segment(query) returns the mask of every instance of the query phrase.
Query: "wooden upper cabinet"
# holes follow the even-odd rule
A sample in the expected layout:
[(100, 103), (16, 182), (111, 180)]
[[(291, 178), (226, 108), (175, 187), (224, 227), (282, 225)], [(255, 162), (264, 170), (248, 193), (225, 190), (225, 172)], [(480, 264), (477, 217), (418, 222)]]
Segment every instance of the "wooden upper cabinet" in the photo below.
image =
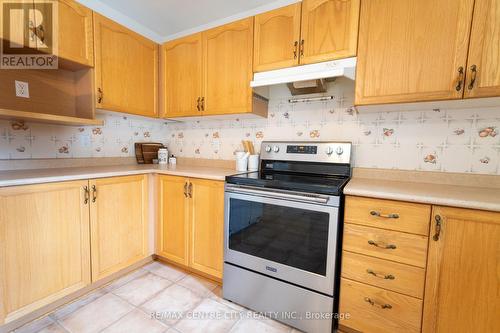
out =
[(95, 67), (97, 108), (152, 117), (157, 117), (158, 63), (158, 44), (94, 12)]
[(91, 10), (83, 6), (72, 0), (59, 0), (58, 8), (59, 14), (59, 27), (58, 31), (59, 39), (59, 61), (64, 64), (67, 61), (76, 63), (92, 67), (94, 66), (93, 31), (93, 15)]
[(202, 72), (201, 68), (202, 56), (202, 46), (201, 33), (200, 33), (165, 43), (161, 48), (162, 72), (162, 92), (164, 93), (163, 110), (163, 117), (178, 117), (194, 115), (201, 112), (201, 102)]
[(500, 96), (500, 0), (476, 0), (475, 4), (471, 35), (467, 68), (467, 81), (465, 91), (465, 98), (476, 97), (483, 97)]
[(474, 0), (443, 0), (439, 1), (431, 0), (410, 1), (406, 0), (371, 0), (362, 2), (361, 10), (355, 97), (355, 105), (362, 105), (452, 99), (460, 99), (463, 95), (470, 26), (473, 10)]
[(496, 332), (500, 326), (500, 300), (499, 296), (500, 276), (500, 213), (444, 207), (434, 207), (429, 244), (427, 274), (425, 286), (423, 333), (472, 332)]
[(355, 56), (357, 47), (359, 14), (360, 0), (303, 0), (302, 5), (302, 26), (301, 49), (300, 64), (306, 64)]
[(92, 273), (92, 280), (96, 281), (110, 275), (135, 263), (148, 256), (149, 243), (148, 232), (148, 186), (147, 175), (136, 175), (132, 176), (103, 178), (90, 181), (91, 223)]
[(218, 181), (198, 179), (190, 179), (191, 193), (192, 201), (190, 207), (190, 218), (191, 222), (190, 239), (190, 257), (189, 264), (192, 268), (217, 278), (222, 278), (223, 254), (224, 205), (224, 182)]
[(253, 68), (255, 72), (270, 70), (294, 66), (299, 63), (300, 19), (301, 21), (301, 3), (297, 3), (255, 16), (254, 29), (254, 57)]
[(89, 207), (85, 200), (85, 188), (88, 184), (87, 180), (67, 182), (0, 188), (0, 324), (13, 321), (84, 287), (89, 284), (91, 279), (90, 268)]
[(188, 179), (182, 177), (174, 176), (160, 175), (158, 179), (159, 201), (159, 217), (157, 233), (156, 252), (157, 254), (181, 265), (188, 266), (189, 262), (188, 251), (189, 223), (189, 212), (188, 210), (189, 202), (187, 194), (188, 188)]
[(245, 113), (252, 112), (252, 90), (250, 85), (253, 75), (252, 65), (253, 51), (253, 17), (251, 17), (215, 28), (202, 33), (203, 45), (203, 81), (204, 91), (202, 105), (203, 115), (215, 115)]

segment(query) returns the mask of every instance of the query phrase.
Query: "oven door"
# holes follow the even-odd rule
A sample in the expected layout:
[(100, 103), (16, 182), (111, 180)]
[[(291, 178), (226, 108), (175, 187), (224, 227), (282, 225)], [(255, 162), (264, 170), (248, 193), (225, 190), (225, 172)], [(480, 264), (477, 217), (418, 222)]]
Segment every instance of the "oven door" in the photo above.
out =
[(242, 190), (226, 188), (225, 199), (225, 219), (224, 256), (225, 262), (238, 266), (329, 295), (333, 297), (337, 244), (338, 207), (328, 205), (323, 198), (281, 191), (276, 192), (254, 188)]

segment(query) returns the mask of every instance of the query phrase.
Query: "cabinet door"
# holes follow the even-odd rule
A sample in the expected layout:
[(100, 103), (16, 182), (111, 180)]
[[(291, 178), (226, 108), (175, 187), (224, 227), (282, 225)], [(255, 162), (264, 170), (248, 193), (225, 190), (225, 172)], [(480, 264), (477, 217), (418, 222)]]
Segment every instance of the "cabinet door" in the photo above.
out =
[(465, 91), (465, 98), (476, 97), (483, 97), (500, 96), (500, 0), (476, 0), (475, 4), (469, 52), (467, 74), (468, 78)]
[(302, 33), (300, 63), (305, 64), (355, 56), (357, 46), (360, 0), (304, 0), (302, 4)]
[(157, 116), (157, 101), (158, 45), (134, 32), (94, 12), (95, 62), (96, 88), (97, 103), (96, 107), (109, 110), (153, 117)]
[(202, 81), (201, 76), (201, 63), (202, 59), (201, 44), (201, 33), (200, 33), (165, 43), (162, 47), (162, 88), (165, 96), (163, 115), (165, 117), (179, 117), (200, 115), (201, 107), (200, 100), (202, 95), (201, 90)]
[(59, 54), (60, 60), (66, 60), (89, 66), (94, 66), (94, 62), (92, 14), (91, 10), (79, 4), (72, 0), (59, 0), (59, 4), (58, 8), (59, 14), (59, 28), (58, 32), (59, 38)]
[[(462, 332), (497, 332), (500, 325), (500, 300), (499, 296), (500, 276), (500, 213), (443, 207), (434, 207), (429, 247), (425, 295), (424, 302), (423, 332), (427, 333)], [(440, 230), (436, 220), (440, 216)]]
[(84, 188), (89, 185), (87, 181), (68, 182), (0, 188), (0, 323), (12, 321), (39, 308), (74, 292), (90, 283), (89, 207), (85, 200), (85, 192)]
[(203, 45), (203, 63), (204, 101), (203, 114), (207, 115), (239, 113), (247, 113), (252, 111), (252, 90), (249, 85), (253, 75), (252, 70), (253, 46), (253, 17), (252, 17), (209, 30), (202, 33)]
[(91, 237), (92, 259), (92, 280), (96, 281), (131, 265), (147, 257), (149, 244), (148, 239), (148, 188), (147, 175), (138, 175), (136, 176), (114, 177), (91, 180)]
[(264, 71), (294, 66), (298, 64), (299, 54), (301, 2), (291, 5), (267, 12), (255, 16), (254, 29), (254, 59), (253, 66), (254, 72)]
[(217, 278), (222, 278), (223, 256), (223, 236), (224, 214), (224, 183), (221, 181), (217, 181), (197, 179), (190, 179), (190, 194), (191, 198), (190, 217), (191, 224), (190, 235), (190, 253), (189, 266), (192, 268)]
[(457, 1), (453, 0), (421, 0), (417, 1), (403, 0), (371, 0), (362, 2), (360, 26), (355, 94), (355, 104), (360, 105), (452, 99), (462, 99), (470, 27), (474, 0)]
[(181, 265), (188, 266), (188, 207), (189, 201), (187, 193), (188, 180), (182, 177), (159, 175), (159, 216), (157, 236), (157, 254)]

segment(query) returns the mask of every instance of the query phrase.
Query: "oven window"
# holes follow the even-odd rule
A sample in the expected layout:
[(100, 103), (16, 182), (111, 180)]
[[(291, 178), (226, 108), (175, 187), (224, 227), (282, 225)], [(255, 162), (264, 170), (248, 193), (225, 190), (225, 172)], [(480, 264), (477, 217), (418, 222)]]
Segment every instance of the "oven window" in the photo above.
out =
[(326, 275), (327, 248), (328, 240), (329, 214), (327, 213), (236, 199), (230, 199), (229, 228), (229, 249), (234, 250), (321, 275)]

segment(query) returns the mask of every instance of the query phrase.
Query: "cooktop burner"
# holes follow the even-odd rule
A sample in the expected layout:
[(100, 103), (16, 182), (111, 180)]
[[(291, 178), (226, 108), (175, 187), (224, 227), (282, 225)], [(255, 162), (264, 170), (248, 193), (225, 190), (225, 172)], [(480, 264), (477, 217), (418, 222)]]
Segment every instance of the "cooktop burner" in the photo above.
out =
[(341, 176), (316, 175), (308, 174), (294, 174), (275, 172), (260, 172), (252, 172), (225, 177), (227, 182), (233, 184), (251, 186), (280, 189), (331, 195), (340, 195), (344, 186), (348, 183), (349, 177)]

